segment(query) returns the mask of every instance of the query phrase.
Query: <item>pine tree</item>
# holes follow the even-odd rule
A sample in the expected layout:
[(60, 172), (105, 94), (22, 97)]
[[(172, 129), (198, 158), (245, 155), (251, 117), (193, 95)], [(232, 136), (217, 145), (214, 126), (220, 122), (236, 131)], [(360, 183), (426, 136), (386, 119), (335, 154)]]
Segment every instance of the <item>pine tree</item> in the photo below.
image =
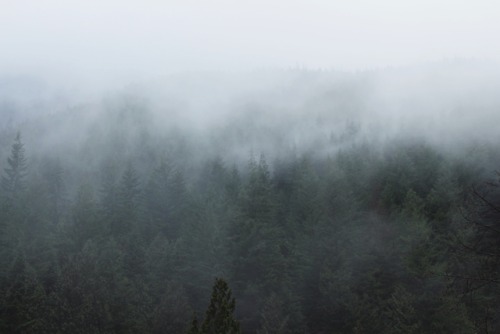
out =
[(138, 198), (140, 194), (140, 184), (138, 175), (134, 168), (129, 164), (123, 174), (119, 185), (118, 202), (120, 223), (123, 227), (118, 229), (121, 230), (129, 231), (138, 216)]
[(101, 175), (100, 198), (100, 209), (102, 213), (103, 223), (103, 228), (107, 233), (111, 233), (112, 228), (117, 224), (119, 207), (118, 202), (117, 167), (113, 162), (109, 162), (102, 166)]
[(2, 181), (1, 183), (4, 196), (8, 204), (12, 204), (18, 197), (25, 186), (24, 179), (26, 175), (27, 165), (27, 161), (25, 157), (25, 150), (21, 138), (21, 134), (18, 132), (15, 138), (11, 151), (11, 155), (8, 159), (8, 167), (4, 169), (6, 175), (2, 176)]
[(241, 333), (238, 321), (234, 319), (233, 314), (235, 307), (235, 300), (232, 296), (231, 290), (229, 288), (227, 283), (222, 278), (217, 278), (214, 285), (211, 300), (205, 318), (201, 327), (201, 334), (234, 334)]
[(33, 268), (27, 264), (22, 254), (15, 259), (11, 270), (9, 274), (9, 286), (3, 297), (0, 314), (3, 324), (2, 332), (17, 333), (38, 333), (43, 332), (44, 322), (44, 315), (46, 296), (45, 291), (39, 281)]
[(83, 184), (79, 189), (76, 195), (75, 202), (71, 211), (73, 224), (71, 226), (71, 235), (79, 248), (81, 248), (87, 240), (106, 233), (98, 220), (98, 205), (94, 197), (94, 193), (91, 186), (88, 184)]
[(168, 239), (173, 240), (177, 239), (181, 233), (181, 228), (189, 219), (189, 214), (188, 210), (190, 201), (184, 178), (183, 173), (167, 161), (163, 161), (157, 169), (153, 173), (148, 183), (144, 194), (147, 222), (151, 226), (152, 238), (158, 233), (163, 233)]
[[(277, 281), (276, 271), (283, 272), (280, 250), (282, 230), (276, 219), (276, 199), (268, 166), (262, 156), (259, 163), (252, 161), (250, 165), (250, 175), (240, 200), (240, 214), (231, 229), (232, 239), (232, 251), (235, 256), (234, 278), (238, 284), (247, 281), (249, 277), (266, 277), (266, 283)], [(259, 279), (258, 285), (263, 281)]]
[(62, 217), (64, 208), (65, 200), (64, 170), (59, 159), (47, 159), (42, 168), (42, 172), (45, 183), (45, 191), (47, 195), (48, 217), (53, 224), (57, 225)]
[(182, 284), (172, 281), (168, 281), (165, 285), (165, 281), (162, 281), (164, 287), (157, 291), (161, 293), (152, 312), (151, 323), (151, 333), (155, 334), (174, 333), (181, 333), (185, 332), (192, 310), (190, 307), (186, 292)]
[(26, 201), (20, 199), (26, 187), (24, 180), (26, 176), (27, 166), (27, 161), (24, 154), (25, 152), (20, 133), (17, 133), (11, 150), (11, 154), (7, 161), (7, 166), (4, 170), (6, 174), (1, 177), (0, 202), (0, 277), (4, 276), (14, 257), (14, 252), (24, 230), (26, 220), (27, 210)]
[(193, 319), (191, 323), (191, 326), (188, 332), (188, 334), (199, 334), (200, 332), (198, 322), (196, 315), (197, 314), (194, 314)]
[(148, 237), (152, 239), (161, 232), (172, 240), (173, 236), (177, 236), (177, 231), (174, 231), (171, 215), (170, 190), (170, 186), (172, 175), (172, 165), (167, 161), (162, 161), (159, 167), (154, 170), (146, 187), (144, 195), (145, 199), (146, 211), (148, 227)]

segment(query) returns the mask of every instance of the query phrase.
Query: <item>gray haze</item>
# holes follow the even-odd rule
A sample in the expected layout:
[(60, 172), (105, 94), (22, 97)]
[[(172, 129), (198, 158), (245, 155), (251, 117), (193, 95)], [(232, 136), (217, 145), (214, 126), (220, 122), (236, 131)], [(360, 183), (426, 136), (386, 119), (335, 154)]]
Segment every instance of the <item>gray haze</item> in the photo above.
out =
[[(0, 130), (24, 130), (26, 139), (42, 149), (56, 143), (68, 152), (100, 124), (104, 132), (108, 125), (102, 113), (133, 103), (135, 112), (148, 113), (152, 133), (163, 133), (167, 127), (181, 130), (205, 145), (204, 151), (222, 151), (231, 158), (245, 159), (250, 152), (316, 151), (327, 154), (353, 142), (394, 139), (400, 136), (421, 137), (445, 147), (473, 141), (496, 141), (500, 106), (497, 90), (500, 83), (500, 43), (500, 6), (492, 1), (356, 1), (342, 2), (314, 0), (310, 1), (119, 1), (5, 1), (0, 11)], [(46, 125), (46, 133), (27, 134), (38, 116), (64, 115), (57, 124)], [(134, 134), (133, 124), (119, 130)]]
[(246, 164), (250, 155), (264, 153), (267, 157), (284, 158), (291, 154), (313, 154), (320, 157), (329, 156), (345, 148), (367, 143), (374, 147), (401, 140), (423, 140), (447, 151), (460, 150), (478, 144), (499, 142), (500, 100), (498, 89), (500, 82), (500, 67), (494, 63), (477, 61), (444, 61), (397, 68), (354, 72), (295, 70), (266, 70), (234, 73), (204, 72), (187, 73), (140, 81), (92, 98), (76, 100), (73, 95), (55, 95), (42, 83), (24, 78), (4, 82), (7, 94), (1, 107), (4, 133), (3, 156), (7, 155), (10, 142), (16, 131), (21, 130), (28, 147), (38, 155), (55, 154), (75, 155), (74, 161), (79, 161), (78, 155), (85, 150), (90, 154), (86, 162), (99, 157), (99, 145), (117, 145), (125, 156), (128, 151), (137, 151), (145, 140), (155, 147), (162, 147), (166, 155), (187, 146), (189, 152), (197, 152), (193, 157), (201, 161), (210, 156), (220, 156), (226, 161)]
[(104, 85), (107, 81), (148, 77), (186, 71), (210, 70), (235, 71), (269, 68), (297, 68), (351, 70), (369, 69), (456, 58), (500, 60), (500, 45), (496, 42), (500, 32), (500, 5), (495, 1), (480, 0), (470, 1), (437, 0), (407, 1), (384, 0), (380, 1), (357, 0), (351, 1), (311, 0), (234, 1), (224, 0), (197, 1), (191, 0), (144, 0), (63, 1), (59, 0), (2, 0), (0, 14), (0, 71), (12, 74), (42, 74), (66, 82), (74, 76), (94, 86)]

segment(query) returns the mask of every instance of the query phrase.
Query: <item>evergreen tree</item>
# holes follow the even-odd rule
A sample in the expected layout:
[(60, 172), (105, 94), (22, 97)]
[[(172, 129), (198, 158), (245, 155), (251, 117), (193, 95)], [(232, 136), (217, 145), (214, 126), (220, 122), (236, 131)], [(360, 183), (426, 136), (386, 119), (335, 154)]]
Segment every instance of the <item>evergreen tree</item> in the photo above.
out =
[(45, 183), (45, 191), (47, 194), (48, 217), (53, 224), (57, 225), (62, 217), (64, 206), (65, 185), (64, 184), (64, 171), (61, 163), (59, 159), (48, 159), (44, 164), (42, 168), (42, 172)]
[(119, 234), (130, 232), (137, 220), (138, 215), (140, 188), (139, 178), (135, 170), (129, 163), (123, 174), (119, 185), (118, 202), (118, 219), (115, 226), (112, 227), (113, 232)]
[(87, 240), (105, 234), (101, 225), (98, 221), (98, 207), (94, 197), (93, 191), (90, 185), (84, 183), (79, 189), (76, 195), (76, 199), (71, 211), (72, 216), (71, 235), (78, 248), (81, 249)]
[(37, 278), (34, 270), (26, 262), (22, 255), (15, 259), (9, 277), (9, 286), (2, 299), (2, 304), (0, 310), (0, 317), (3, 321), (3, 328), (0, 328), (4, 333), (37, 333), (44, 332), (45, 313), (45, 302), (46, 298), (45, 291)]
[(151, 235), (147, 235), (148, 239), (152, 239), (160, 232), (161, 232), (170, 239), (174, 239), (174, 236), (177, 236), (177, 230), (173, 225), (171, 217), (170, 186), (172, 175), (172, 168), (171, 164), (164, 160), (163, 160), (159, 166), (154, 170), (150, 178), (145, 191), (145, 200), (147, 220), (148, 227), (147, 232)]
[(156, 334), (171, 333), (181, 333), (185, 332), (187, 323), (189, 320), (189, 316), (192, 311), (190, 307), (186, 296), (184, 287), (179, 283), (168, 281), (160, 291), (164, 290), (163, 295), (161, 295), (155, 308), (152, 313), (152, 333)]
[(26, 200), (20, 196), (25, 192), (26, 187), (25, 180), (27, 168), (27, 160), (25, 156), (25, 149), (21, 139), (21, 135), (18, 131), (11, 149), (11, 154), (7, 160), (7, 166), (4, 170), (6, 174), (1, 177), (0, 208), (0, 277), (3, 278), (16, 255), (18, 245), (23, 237), (23, 232), (26, 232), (27, 213), (27, 209), (32, 209), (26, 205)]
[(214, 285), (210, 304), (206, 312), (205, 318), (201, 327), (201, 334), (236, 334), (240, 332), (239, 322), (234, 319), (233, 315), (235, 308), (235, 300), (232, 296), (231, 290), (229, 288), (227, 283), (222, 278), (217, 278)]
[(25, 154), (24, 144), (22, 143), (20, 131), (19, 133), (18, 131), (11, 149), (11, 156), (7, 159), (8, 167), (4, 169), (6, 175), (2, 176), (2, 186), (3, 194), (7, 204), (12, 204), (17, 199), (21, 192), (25, 187), (24, 179), (26, 175), (27, 167), (27, 161)]
[(234, 273), (237, 283), (254, 281), (261, 277), (265, 277), (267, 283), (277, 283), (279, 277), (283, 272), (283, 262), (279, 260), (283, 255), (281, 251), (283, 231), (276, 219), (276, 199), (268, 166), (262, 156), (260, 162), (250, 161), (250, 175), (240, 200), (240, 214), (232, 228), (232, 252), (235, 257)]
[(103, 229), (109, 234), (114, 226), (118, 224), (117, 220), (118, 220), (119, 207), (118, 194), (119, 194), (117, 182), (117, 170), (116, 166), (113, 162), (109, 162), (104, 164), (101, 171), (100, 202), (100, 208), (102, 213), (103, 223)]
[(481, 186), (473, 187), (466, 206), (465, 223), (461, 232), (457, 237), (452, 249), (459, 251), (453, 274), (454, 282), (462, 292), (469, 304), (471, 314), (482, 333), (500, 332), (500, 315), (498, 311), (500, 306), (500, 173), (497, 172), (496, 178), (485, 183)]
[(150, 231), (148, 238), (154, 238), (159, 231), (164, 234), (168, 239), (173, 240), (177, 239), (180, 235), (182, 226), (189, 220), (190, 199), (184, 179), (183, 173), (167, 161), (162, 161), (159, 167), (155, 169), (147, 185), (144, 196), (145, 200), (147, 221)]
[(199, 326), (196, 314), (193, 315), (193, 320), (192, 320), (190, 328), (188, 332), (188, 334), (199, 334), (200, 332)]

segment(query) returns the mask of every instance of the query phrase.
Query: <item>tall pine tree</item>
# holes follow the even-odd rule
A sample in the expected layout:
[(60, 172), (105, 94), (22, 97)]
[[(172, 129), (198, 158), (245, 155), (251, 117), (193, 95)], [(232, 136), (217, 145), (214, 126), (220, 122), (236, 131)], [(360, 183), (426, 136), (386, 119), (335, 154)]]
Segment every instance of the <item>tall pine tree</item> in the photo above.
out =
[(25, 186), (24, 181), (27, 169), (27, 161), (25, 154), (24, 144), (22, 143), (20, 131), (18, 132), (13, 143), (10, 156), (7, 161), (9, 166), (3, 170), (6, 172), (1, 181), (3, 195), (7, 204), (12, 204), (19, 196)]
[(229, 288), (227, 282), (220, 278), (217, 278), (214, 285), (210, 304), (206, 312), (205, 318), (201, 326), (201, 331), (198, 327), (196, 318), (194, 319), (189, 333), (212, 334), (237, 334), (241, 333), (238, 321), (234, 319), (233, 315), (235, 308), (235, 300), (232, 296), (231, 290)]

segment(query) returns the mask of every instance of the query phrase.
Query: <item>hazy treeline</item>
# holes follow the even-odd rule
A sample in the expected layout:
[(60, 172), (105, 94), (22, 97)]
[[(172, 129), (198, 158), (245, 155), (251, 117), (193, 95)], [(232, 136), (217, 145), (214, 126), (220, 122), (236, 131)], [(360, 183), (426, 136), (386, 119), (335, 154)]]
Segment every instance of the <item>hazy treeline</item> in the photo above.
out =
[[(1, 233), (0, 256), (0, 330), (9, 333), (186, 333), (194, 314), (205, 314), (215, 276), (226, 279), (236, 300), (235, 316), (245, 333), (488, 333), (500, 330), (499, 270), (498, 169), (500, 157), (493, 132), (498, 101), (490, 88), (496, 77), (484, 78), (481, 68), (468, 64), (459, 66), (352, 74), (294, 71), (271, 75), (256, 74), (245, 86), (240, 79), (211, 74), (206, 77), (169, 78), (180, 87), (154, 84), (131, 87), (98, 103), (78, 104), (56, 113), (47, 112), (0, 129), (2, 176), (0, 222)], [(476, 73), (471, 82), (442, 87), (459, 73)]]

